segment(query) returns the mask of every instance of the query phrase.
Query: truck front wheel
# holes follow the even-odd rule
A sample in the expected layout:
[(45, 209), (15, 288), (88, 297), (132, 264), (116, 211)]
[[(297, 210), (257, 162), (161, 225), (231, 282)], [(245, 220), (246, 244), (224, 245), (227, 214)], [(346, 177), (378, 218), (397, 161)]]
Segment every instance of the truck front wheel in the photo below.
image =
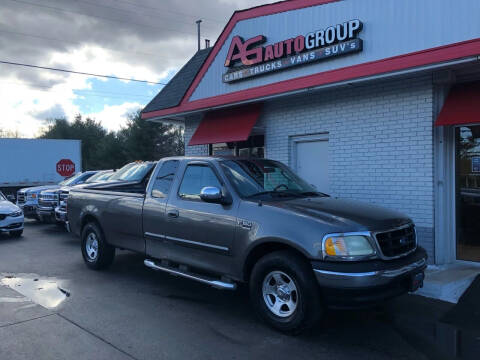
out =
[(319, 288), (311, 268), (306, 261), (294, 253), (287, 251), (278, 251), (269, 254), (260, 259), (253, 268), (250, 279), (250, 293), (253, 306), (259, 316), (270, 325), (280, 331), (292, 334), (296, 334), (316, 323), (322, 314), (322, 307)]
[(85, 225), (82, 230), (81, 243), (81, 248), (84, 261), (89, 268), (96, 270), (101, 270), (109, 267), (113, 262), (115, 255), (115, 248), (108, 244), (105, 240), (103, 233), (98, 225), (94, 222), (90, 222)]

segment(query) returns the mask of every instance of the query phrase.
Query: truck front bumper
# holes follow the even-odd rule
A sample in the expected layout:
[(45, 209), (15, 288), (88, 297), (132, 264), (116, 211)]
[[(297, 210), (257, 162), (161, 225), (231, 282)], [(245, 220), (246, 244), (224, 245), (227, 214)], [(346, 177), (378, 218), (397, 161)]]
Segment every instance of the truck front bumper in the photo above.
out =
[(424, 272), (427, 265), (427, 255), (424, 249), (419, 247), (415, 252), (405, 257), (391, 261), (375, 260), (363, 262), (325, 262), (315, 261), (311, 263), (317, 280), (328, 303), (335, 307), (351, 307), (348, 305), (357, 305), (377, 302), (409, 292), (412, 292), (423, 286)]
[(67, 220), (67, 212), (62, 210), (57, 207), (55, 210), (55, 218), (57, 222), (61, 222), (65, 223)]
[(35, 205), (23, 204), (25, 205), (19, 204), (17, 204), (22, 210), (24, 214), (25, 217), (29, 218), (33, 218), (37, 217), (37, 206)]
[(55, 217), (55, 209), (52, 207), (44, 207), (38, 206), (36, 212), (37, 210), (37, 215), (42, 218), (48, 217), (53, 218)]

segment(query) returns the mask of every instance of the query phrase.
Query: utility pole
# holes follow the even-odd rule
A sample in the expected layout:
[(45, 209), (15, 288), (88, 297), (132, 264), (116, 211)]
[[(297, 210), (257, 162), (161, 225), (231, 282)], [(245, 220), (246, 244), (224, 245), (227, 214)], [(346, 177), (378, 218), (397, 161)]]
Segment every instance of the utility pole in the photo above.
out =
[(197, 27), (198, 43), (198, 51), (202, 50), (201, 49), (201, 34), (200, 25), (202, 21), (201, 19), (200, 19), (196, 21)]

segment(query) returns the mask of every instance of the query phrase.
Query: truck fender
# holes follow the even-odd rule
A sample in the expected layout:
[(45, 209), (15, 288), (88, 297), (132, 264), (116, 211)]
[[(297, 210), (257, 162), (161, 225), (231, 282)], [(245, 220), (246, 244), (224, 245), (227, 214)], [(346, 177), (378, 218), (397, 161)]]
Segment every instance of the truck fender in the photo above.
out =
[(292, 241), (286, 239), (271, 237), (259, 239), (250, 244), (245, 252), (247, 254), (243, 259), (243, 275), (244, 281), (248, 281), (252, 268), (259, 259), (269, 253), (281, 250), (288, 250), (298, 254), (302, 257), (308, 260), (309, 256), (308, 252), (304, 249), (298, 246), (298, 244)]

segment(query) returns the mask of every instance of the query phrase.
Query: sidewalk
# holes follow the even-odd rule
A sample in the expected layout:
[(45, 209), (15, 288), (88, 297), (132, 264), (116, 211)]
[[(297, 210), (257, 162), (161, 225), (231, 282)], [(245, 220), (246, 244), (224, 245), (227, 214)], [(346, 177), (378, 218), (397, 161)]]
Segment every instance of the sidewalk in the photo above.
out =
[(43, 359), (47, 353), (49, 359), (72, 359), (85, 360), (96, 359), (100, 360), (121, 359), (131, 359), (131, 357), (120, 351), (110, 344), (97, 336), (83, 329), (71, 321), (57, 313), (34, 303), (8, 287), (0, 285), (0, 338), (2, 339), (1, 354), (1, 359)]
[(478, 276), (456, 304), (415, 295), (405, 296), (395, 300), (389, 306), (390, 313), (395, 327), (409, 343), (432, 359), (449, 359), (478, 360), (480, 352), (480, 276)]

